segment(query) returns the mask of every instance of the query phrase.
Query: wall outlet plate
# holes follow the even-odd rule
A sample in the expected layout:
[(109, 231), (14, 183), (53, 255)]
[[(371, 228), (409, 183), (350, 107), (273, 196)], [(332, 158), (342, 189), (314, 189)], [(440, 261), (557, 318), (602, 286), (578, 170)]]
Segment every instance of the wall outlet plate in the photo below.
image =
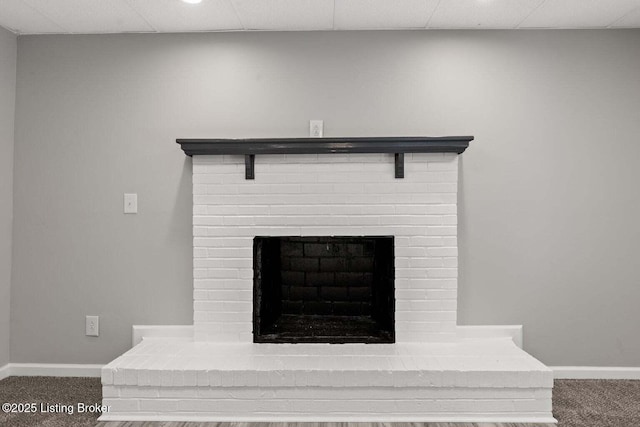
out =
[(85, 334), (88, 336), (99, 336), (99, 316), (86, 316), (85, 329), (86, 329)]
[(319, 138), (323, 137), (323, 120), (310, 120), (309, 136), (311, 137), (315, 137)]
[(137, 197), (137, 193), (125, 193), (124, 196), (124, 213), (127, 214), (137, 214), (138, 210)]

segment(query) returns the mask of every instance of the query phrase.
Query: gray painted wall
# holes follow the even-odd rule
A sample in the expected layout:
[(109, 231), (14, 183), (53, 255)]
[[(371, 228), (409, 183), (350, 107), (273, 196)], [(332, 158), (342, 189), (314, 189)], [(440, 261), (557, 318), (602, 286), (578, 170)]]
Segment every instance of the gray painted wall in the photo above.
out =
[[(17, 121), (16, 125), (13, 311), (11, 357), (14, 362), (102, 363), (128, 349), (131, 324), (191, 324), (191, 164), (173, 140), (178, 137), (239, 137), (306, 136), (309, 118), (325, 119), (325, 136), (474, 134), (477, 138), (461, 159), (460, 236), (461, 277), (459, 303), (461, 324), (524, 324), (526, 349), (549, 365), (637, 365), (640, 358), (637, 257), (640, 252), (640, 194), (637, 190), (640, 124), (640, 31), (497, 31), (193, 34), (189, 35), (33, 36), (19, 38)], [(84, 337), (84, 315), (101, 315), (101, 337)], [(139, 215), (122, 214), (122, 193), (139, 193)]]
[(10, 303), (11, 263), (12, 223), (13, 209), (13, 161), (14, 139), (14, 122), (16, 78), (17, 40), (15, 35), (0, 27), (0, 368), (9, 362)]

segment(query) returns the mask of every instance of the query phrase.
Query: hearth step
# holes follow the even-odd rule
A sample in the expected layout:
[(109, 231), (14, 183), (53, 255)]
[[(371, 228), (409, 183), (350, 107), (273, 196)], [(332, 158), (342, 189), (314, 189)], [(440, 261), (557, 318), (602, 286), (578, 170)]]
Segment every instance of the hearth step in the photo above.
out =
[(112, 407), (100, 420), (261, 421), (452, 421), (554, 422), (551, 412), (551, 391), (553, 383), (552, 371), (517, 347), (508, 338), (433, 344), (224, 344), (175, 339), (145, 339), (142, 343), (104, 367), (102, 373), (104, 404)]

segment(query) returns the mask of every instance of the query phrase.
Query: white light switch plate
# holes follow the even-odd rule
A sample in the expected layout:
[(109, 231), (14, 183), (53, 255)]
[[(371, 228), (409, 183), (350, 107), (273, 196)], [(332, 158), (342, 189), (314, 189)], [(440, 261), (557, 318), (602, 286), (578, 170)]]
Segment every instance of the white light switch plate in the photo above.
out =
[(137, 194), (135, 193), (125, 193), (124, 196), (124, 213), (127, 214), (137, 214), (138, 210), (137, 198)]

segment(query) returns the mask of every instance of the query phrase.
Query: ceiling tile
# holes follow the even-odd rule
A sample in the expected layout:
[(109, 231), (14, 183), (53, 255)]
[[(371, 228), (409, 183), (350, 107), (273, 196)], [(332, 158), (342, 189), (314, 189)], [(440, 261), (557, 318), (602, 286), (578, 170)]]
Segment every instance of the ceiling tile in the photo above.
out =
[(536, 10), (522, 23), (521, 28), (575, 28), (606, 27), (618, 20), (630, 11), (640, 5), (640, 0), (547, 0), (544, 4)]
[(57, 25), (30, 6), (26, 4), (21, 0), (0, 0), (0, 25), (17, 33), (25, 34), (44, 33), (57, 33), (64, 32), (64, 29)]
[(442, 0), (437, 8), (428, 24), (428, 28), (514, 28), (545, 0)]
[(262, 30), (329, 30), (333, 28), (333, 8), (334, 0), (232, 0), (245, 29)]
[(132, 7), (136, 10), (157, 30), (161, 32), (217, 31), (226, 30), (241, 30), (242, 26), (229, 0), (205, 0), (199, 4), (188, 4), (178, 0), (127, 0)]
[(204, 0), (198, 5), (185, 4), (179, 0), (0, 0), (0, 25), (21, 34), (54, 33), (106, 33), (159, 31), (164, 32), (263, 30), (309, 30), (390, 29), (424, 28), (449, 28), (640, 28), (640, 0)]
[(334, 29), (380, 29), (403, 28), (424, 28), (437, 5), (439, 0), (406, 0), (402, 1), (376, 0), (335, 0)]
[(640, 27), (640, 7), (638, 7), (622, 17), (622, 18), (614, 22), (611, 26), (613, 28), (636, 28)]
[(128, 32), (146, 32), (154, 30), (123, 0), (22, 0), (34, 8), (64, 29), (68, 32), (75, 33), (105, 33)]

